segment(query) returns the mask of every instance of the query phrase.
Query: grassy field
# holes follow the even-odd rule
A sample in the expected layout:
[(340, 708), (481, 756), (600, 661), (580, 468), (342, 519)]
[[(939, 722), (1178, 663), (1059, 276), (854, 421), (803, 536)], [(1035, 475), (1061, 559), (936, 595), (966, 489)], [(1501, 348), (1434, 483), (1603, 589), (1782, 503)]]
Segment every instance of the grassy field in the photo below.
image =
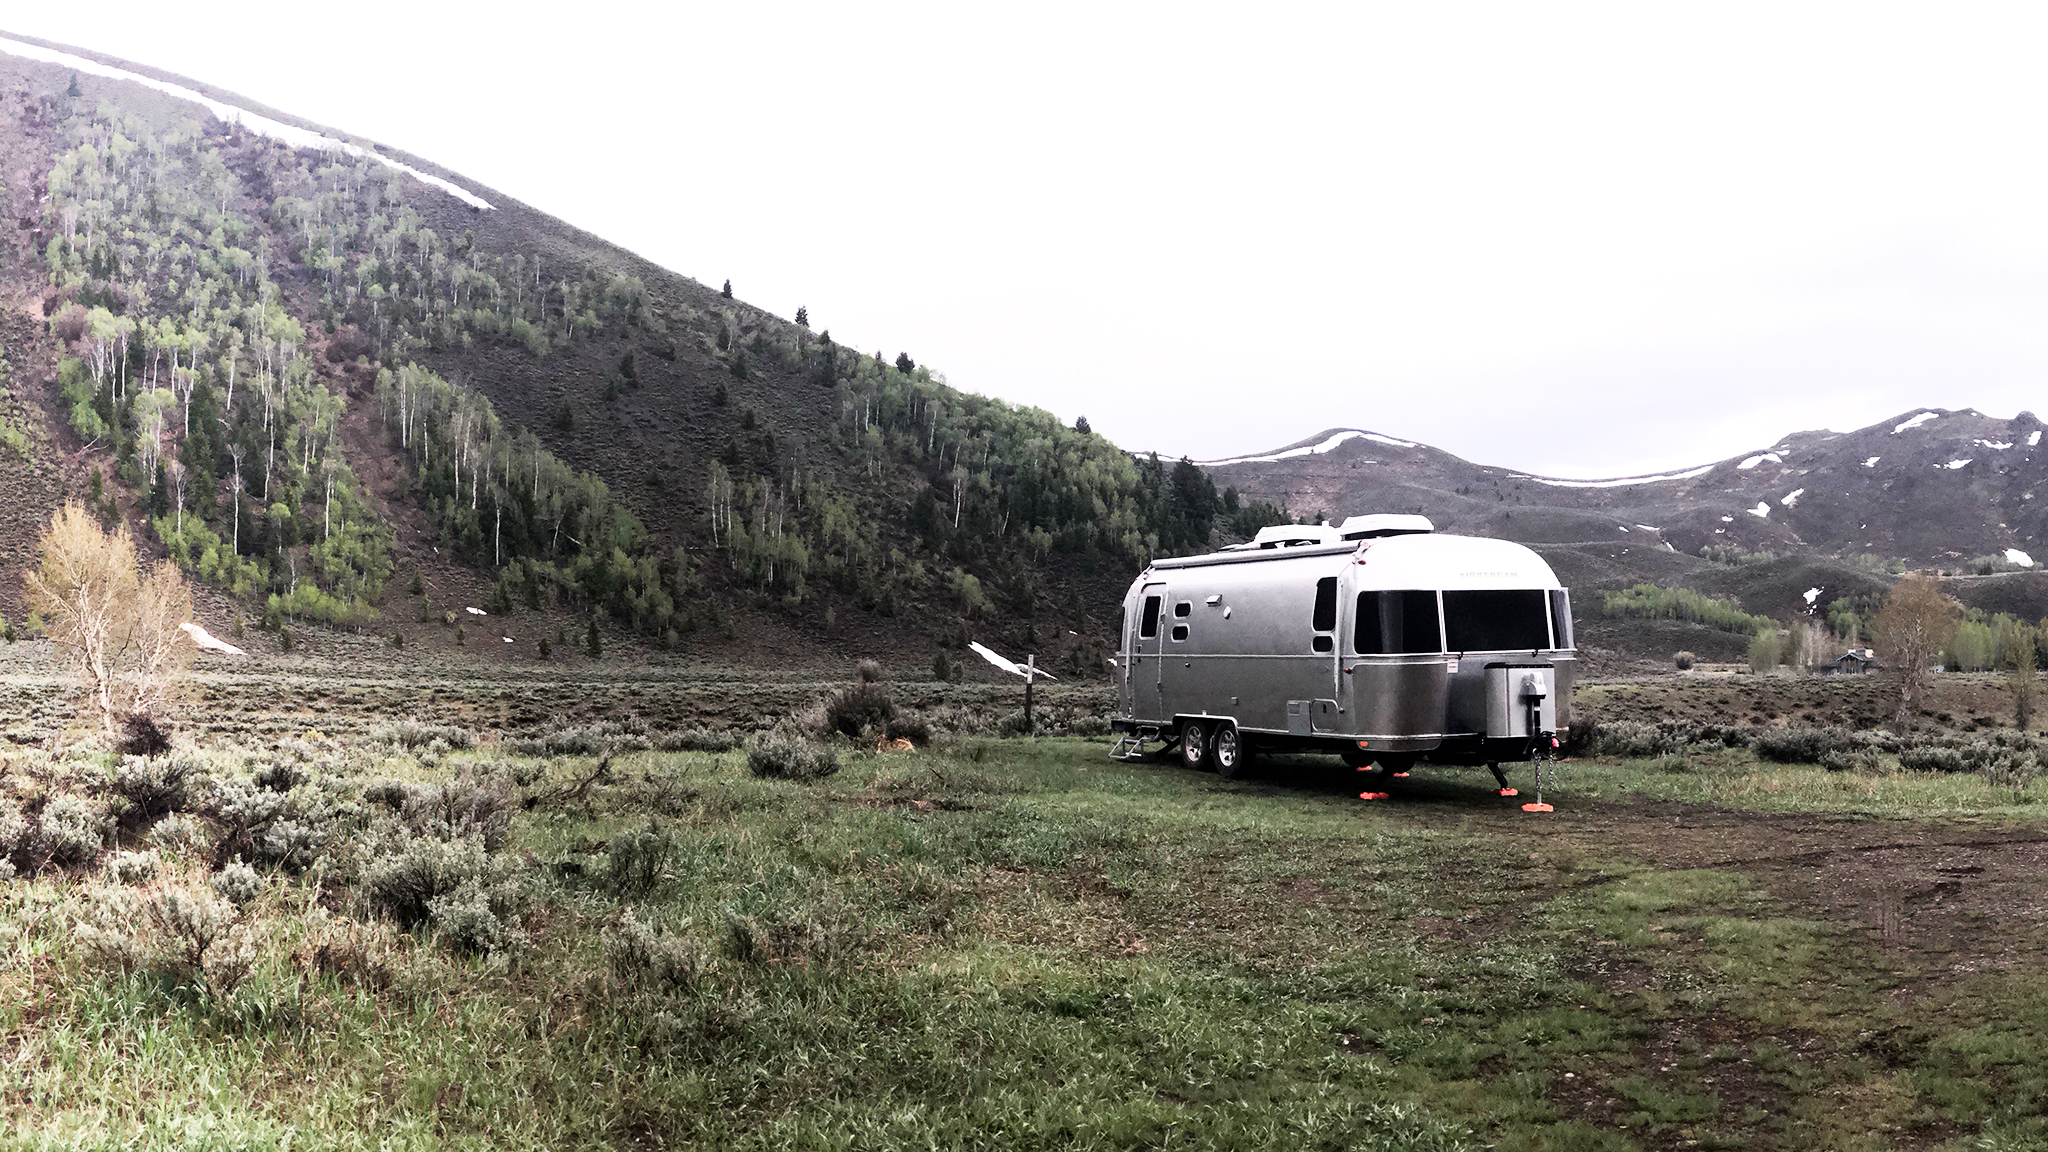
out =
[[(2048, 1146), (2048, 994), (2041, 990), (2045, 783), (2002, 789), (1977, 777), (1763, 765), (1740, 749), (1567, 764), (1554, 816), (1531, 816), (1480, 788), (1484, 775), (1422, 769), (1391, 802), (1361, 803), (1350, 774), (1309, 759), (1274, 759), (1232, 782), (1152, 762), (1116, 763), (1090, 740), (956, 738), (914, 753), (843, 752), (838, 773), (804, 781), (753, 776), (744, 751), (521, 755), (513, 742), (424, 729), (377, 736), (227, 742), (146, 764), (25, 749), (3, 754), (8, 790), (51, 858), (0, 889), (0, 1050), (6, 1141), (23, 1147), (1496, 1148), (2032, 1148)], [(75, 824), (100, 838), (67, 865), (62, 836)]]

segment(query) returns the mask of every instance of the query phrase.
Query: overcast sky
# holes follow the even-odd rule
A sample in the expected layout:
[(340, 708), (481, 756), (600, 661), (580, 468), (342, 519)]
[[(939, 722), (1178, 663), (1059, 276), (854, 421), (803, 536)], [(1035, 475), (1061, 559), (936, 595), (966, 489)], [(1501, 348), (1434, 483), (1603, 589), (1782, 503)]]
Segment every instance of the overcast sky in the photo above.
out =
[(1551, 476), (1608, 476), (1700, 462), (1767, 445), (1793, 429), (1858, 427), (1916, 406), (2048, 411), (2048, 67), (2048, 15), (2038, 6), (1416, 4), (638, 5), (459, 6), (362, 0), (318, 7), (101, 0), (87, 17), (57, 4), (6, 12), (0, 26), (154, 65), (418, 155), (697, 278), (786, 317), (805, 304), (815, 325), (864, 350), (906, 351), (959, 387), (1079, 417), (1126, 447), (1211, 458), (1271, 449), (1333, 426), (1359, 426)]

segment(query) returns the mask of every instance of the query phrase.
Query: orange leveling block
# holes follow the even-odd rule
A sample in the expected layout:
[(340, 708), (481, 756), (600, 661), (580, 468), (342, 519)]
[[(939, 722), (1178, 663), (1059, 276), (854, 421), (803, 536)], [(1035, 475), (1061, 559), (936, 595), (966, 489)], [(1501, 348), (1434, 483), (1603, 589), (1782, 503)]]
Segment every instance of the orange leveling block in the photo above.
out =
[(1378, 792), (1366, 791), (1359, 794), (1361, 800), (1382, 800), (1390, 798), (1390, 794), (1386, 792)]

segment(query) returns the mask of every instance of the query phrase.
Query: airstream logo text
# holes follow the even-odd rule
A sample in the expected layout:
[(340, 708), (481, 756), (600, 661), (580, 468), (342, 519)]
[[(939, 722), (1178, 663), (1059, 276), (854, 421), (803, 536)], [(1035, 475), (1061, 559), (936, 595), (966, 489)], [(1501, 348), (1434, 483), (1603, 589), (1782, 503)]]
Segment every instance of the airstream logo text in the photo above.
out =
[(1516, 578), (1521, 574), (1514, 571), (1464, 571), (1460, 575), (1467, 578), (1480, 577)]

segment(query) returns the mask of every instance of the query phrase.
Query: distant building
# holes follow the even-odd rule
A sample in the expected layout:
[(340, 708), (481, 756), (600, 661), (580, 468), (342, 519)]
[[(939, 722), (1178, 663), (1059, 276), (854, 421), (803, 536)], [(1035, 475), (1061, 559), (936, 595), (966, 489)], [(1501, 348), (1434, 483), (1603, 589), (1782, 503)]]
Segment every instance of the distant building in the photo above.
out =
[(1874, 651), (1869, 648), (1860, 648), (1847, 651), (1840, 656), (1821, 665), (1818, 670), (1822, 674), (1865, 674), (1882, 669), (1882, 665), (1878, 662)]

